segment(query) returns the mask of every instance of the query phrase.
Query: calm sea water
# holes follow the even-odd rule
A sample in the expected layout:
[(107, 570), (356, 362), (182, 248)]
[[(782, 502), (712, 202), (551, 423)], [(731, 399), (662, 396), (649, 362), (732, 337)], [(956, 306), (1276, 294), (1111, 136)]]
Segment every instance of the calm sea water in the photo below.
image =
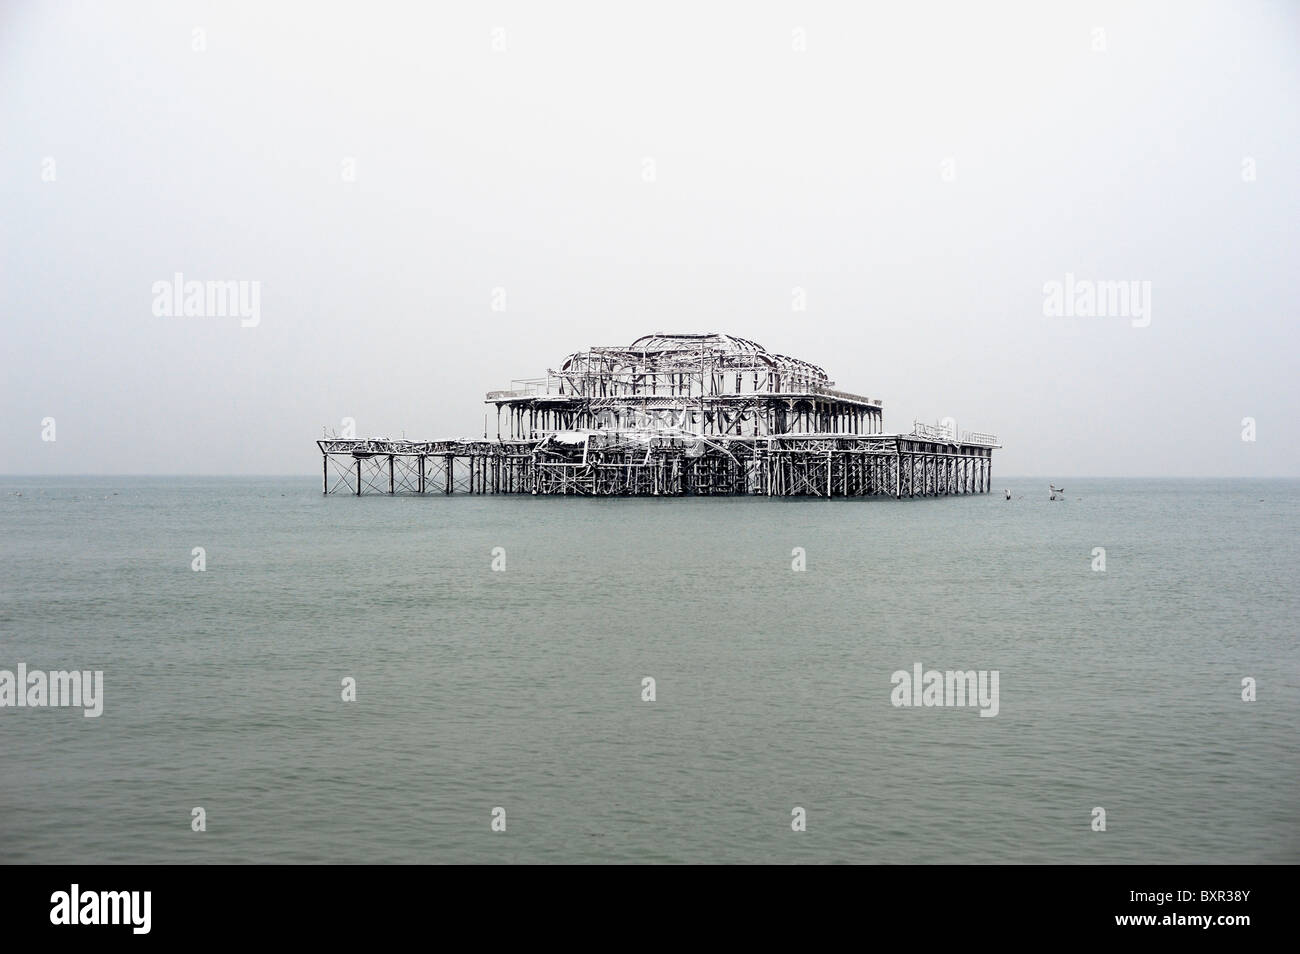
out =
[[(104, 715), (92, 720), (71, 709), (0, 709), (0, 862), (1300, 862), (1299, 481), (1067, 480), (1068, 502), (1049, 503), (1045, 480), (996, 480), (1017, 495), (892, 502), (758, 499), (324, 498), (312, 479), (0, 478), (0, 669), (103, 669)], [(919, 662), (927, 668), (999, 670), (1001, 712), (891, 706), (891, 674)], [(1242, 677), (1257, 679), (1258, 702), (1241, 701)], [(1090, 831), (1093, 807), (1106, 808), (1107, 832)], [(807, 810), (807, 832), (791, 831), (792, 807)], [(206, 809), (208, 831), (191, 832), (193, 807)], [(356, 678), (357, 701), (341, 701), (342, 678)], [(807, 572), (791, 571), (792, 548), (805, 548)], [(195, 546), (206, 548), (207, 571), (190, 570)], [(507, 831), (490, 830), (493, 808), (506, 809)], [(656, 679), (656, 701), (640, 700), (644, 676)], [(1092, 571), (1093, 547), (1106, 548), (1106, 572)], [(490, 569), (494, 547), (505, 548), (505, 572)]]

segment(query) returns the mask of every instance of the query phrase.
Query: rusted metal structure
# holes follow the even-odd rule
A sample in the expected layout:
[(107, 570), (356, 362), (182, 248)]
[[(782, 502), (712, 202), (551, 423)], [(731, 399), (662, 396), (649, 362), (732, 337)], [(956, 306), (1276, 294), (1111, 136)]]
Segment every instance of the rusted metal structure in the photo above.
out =
[(802, 360), (769, 352), (751, 340), (720, 334), (648, 335), (625, 347), (596, 347), (571, 355), (544, 378), (516, 381), (510, 390), (488, 392), (485, 402), (496, 409), (497, 439), (423, 442), (326, 438), (321, 440), (324, 493), (505, 493), (610, 495), (929, 496), (989, 492), (995, 436), (918, 423), (908, 435), (883, 432), (882, 401), (837, 389), (822, 368)]

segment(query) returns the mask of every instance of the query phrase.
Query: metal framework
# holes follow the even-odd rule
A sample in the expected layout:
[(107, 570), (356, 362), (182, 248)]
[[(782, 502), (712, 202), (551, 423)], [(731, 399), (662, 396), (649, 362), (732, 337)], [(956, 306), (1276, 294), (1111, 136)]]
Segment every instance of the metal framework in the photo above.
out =
[(746, 339), (720, 334), (648, 335), (625, 347), (597, 347), (570, 355), (544, 378), (520, 382), (522, 388), (489, 392), (485, 402), (496, 406), (498, 438), (539, 439), (554, 431), (673, 429), (706, 436), (756, 437), (800, 433), (872, 434), (881, 432), (882, 401), (835, 389), (823, 369), (806, 361), (768, 352), (762, 346)]
[(896, 498), (989, 492), (993, 448), (1000, 446), (994, 435), (916, 423), (909, 435), (882, 432), (882, 401), (834, 389), (824, 370), (806, 361), (769, 353), (753, 341), (726, 335), (648, 335), (623, 348), (599, 347), (572, 354), (545, 378), (518, 382), (512, 390), (488, 392), (485, 403), (497, 407), (498, 439), (424, 442), (327, 438), (320, 441), (324, 493), (447, 494), (645, 495), (892, 496)]

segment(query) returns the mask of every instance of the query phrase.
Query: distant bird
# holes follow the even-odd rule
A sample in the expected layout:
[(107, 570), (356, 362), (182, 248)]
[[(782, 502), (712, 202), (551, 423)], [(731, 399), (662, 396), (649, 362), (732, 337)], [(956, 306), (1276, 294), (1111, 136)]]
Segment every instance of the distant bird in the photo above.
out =
[(1011, 493), (1009, 489), (1004, 489), (1005, 497), (1008, 501), (1012, 499)]

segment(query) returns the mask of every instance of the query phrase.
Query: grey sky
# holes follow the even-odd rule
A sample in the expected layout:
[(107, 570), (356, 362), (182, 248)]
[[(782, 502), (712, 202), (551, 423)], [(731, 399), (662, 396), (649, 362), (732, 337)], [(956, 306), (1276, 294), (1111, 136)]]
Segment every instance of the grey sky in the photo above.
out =
[[(823, 365), (841, 388), (884, 399), (887, 430), (944, 417), (1002, 436), (995, 475), (1300, 475), (1296, 372), (1300, 207), (1300, 5), (1292, 3), (1044, 4), (507, 4), (45, 3), (12, 1), (0, 8), (0, 311), (4, 324), (0, 473), (316, 473), (321, 427), (355, 417), (358, 435), (437, 439), (482, 433), (483, 393), (554, 367), (567, 352), (656, 332), (726, 331)], [(260, 281), (260, 320), (154, 316), (152, 286), (178, 272), (188, 279)], [(1150, 320), (1044, 316), (1044, 283), (1076, 279), (1151, 282)], [(1242, 418), (1257, 419), (1257, 441), (1242, 441)], [(56, 418), (57, 441), (41, 441), (43, 418)], [(805, 289), (807, 311), (792, 311), (792, 288)], [(506, 311), (492, 310), (493, 288), (505, 289)]]

